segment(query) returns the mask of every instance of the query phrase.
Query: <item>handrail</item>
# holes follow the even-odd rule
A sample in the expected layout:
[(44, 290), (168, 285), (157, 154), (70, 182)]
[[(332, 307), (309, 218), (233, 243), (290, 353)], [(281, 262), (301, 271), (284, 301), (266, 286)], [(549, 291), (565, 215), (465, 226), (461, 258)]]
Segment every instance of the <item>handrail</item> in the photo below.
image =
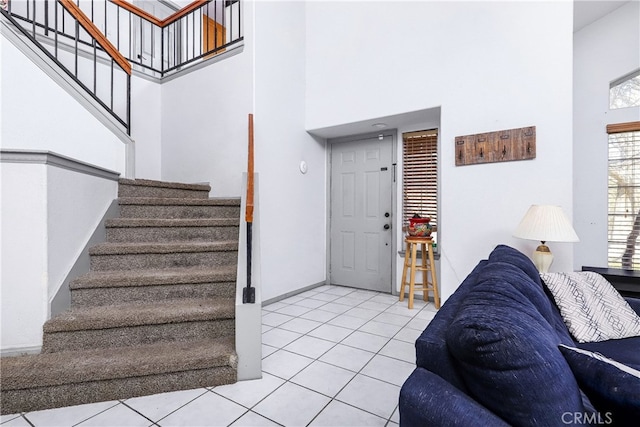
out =
[(247, 246), (246, 250), (247, 270), (247, 286), (243, 290), (243, 304), (250, 303), (255, 303), (255, 289), (252, 285), (251, 281), (252, 265), (252, 233), (254, 202), (254, 129), (253, 114), (249, 114), (248, 145), (248, 159), (247, 182), (246, 210), (245, 217), (247, 234), (247, 238), (246, 242)]
[(79, 23), (97, 42), (112, 59), (130, 76), (132, 71), (131, 65), (129, 62), (113, 45), (100, 31), (95, 25), (84, 13), (77, 5), (70, 0), (57, 0)]
[(208, 0), (196, 0), (166, 18), (161, 20), (140, 8), (123, 0), (108, 0), (112, 3), (119, 6), (140, 17), (162, 28), (176, 21), (196, 9), (208, 3)]
[(36, 46), (40, 56), (45, 55), (54, 63), (72, 80), (89, 95), (125, 129), (127, 134), (131, 136), (131, 87), (132, 67), (128, 60), (117, 50), (88, 16), (71, 0), (28, 0), (17, 2), (8, 2), (6, 9), (2, 8), (1, 13), (13, 26), (18, 31)]

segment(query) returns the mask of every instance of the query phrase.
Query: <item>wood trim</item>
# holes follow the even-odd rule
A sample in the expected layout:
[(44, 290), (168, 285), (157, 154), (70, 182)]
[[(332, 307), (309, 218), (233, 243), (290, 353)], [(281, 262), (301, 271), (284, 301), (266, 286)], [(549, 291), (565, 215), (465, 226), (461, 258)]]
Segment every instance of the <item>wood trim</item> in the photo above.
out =
[(253, 222), (254, 200), (254, 133), (253, 114), (249, 114), (249, 130), (248, 153), (247, 189), (246, 210), (245, 220), (248, 224)]
[(110, 0), (110, 2), (116, 5), (121, 7), (126, 10), (158, 26), (162, 27), (162, 20), (159, 19), (140, 8), (126, 1), (122, 0)]
[(129, 75), (131, 75), (131, 65), (127, 60), (111, 43), (100, 31), (95, 25), (81, 10), (77, 5), (70, 0), (59, 0), (60, 3), (79, 23), (100, 45), (115, 62)]
[(174, 13), (166, 18), (161, 20), (136, 6), (123, 0), (109, 0), (113, 3), (146, 20), (162, 28), (176, 21), (196, 9), (206, 4), (208, 0), (196, 0), (185, 7)]
[(627, 132), (640, 131), (640, 121), (635, 121), (633, 122), (628, 122), (624, 123), (612, 124), (606, 126), (606, 132), (609, 134), (620, 133)]
[(183, 8), (161, 21), (161, 27), (166, 26), (174, 22), (196, 9), (206, 4), (208, 0), (196, 0), (184, 8)]

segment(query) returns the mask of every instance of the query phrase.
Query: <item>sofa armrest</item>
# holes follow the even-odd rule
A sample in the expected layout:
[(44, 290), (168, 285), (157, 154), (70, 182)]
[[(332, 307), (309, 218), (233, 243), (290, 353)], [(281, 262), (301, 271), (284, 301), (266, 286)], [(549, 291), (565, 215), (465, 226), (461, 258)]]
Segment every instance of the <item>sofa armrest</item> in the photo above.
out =
[(629, 304), (634, 311), (640, 315), (640, 299), (637, 298), (627, 297), (625, 299)]
[(509, 425), (507, 423), (474, 400), (437, 375), (418, 366), (401, 387), (399, 403), (400, 421), (401, 427), (448, 426), (457, 426), (464, 427), (474, 425), (493, 426), (497, 427)]

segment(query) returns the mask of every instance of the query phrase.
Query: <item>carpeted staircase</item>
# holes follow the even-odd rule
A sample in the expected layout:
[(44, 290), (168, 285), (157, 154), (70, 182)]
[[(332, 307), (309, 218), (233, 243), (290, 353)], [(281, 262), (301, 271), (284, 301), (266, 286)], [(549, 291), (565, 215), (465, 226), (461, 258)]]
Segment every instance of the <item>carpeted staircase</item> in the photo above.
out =
[(1, 414), (29, 411), (231, 383), (236, 381), (235, 324), (235, 290), (240, 204), (239, 199), (208, 199), (210, 186), (123, 179), (119, 184), (120, 217), (106, 222), (107, 242), (90, 248), (91, 271), (71, 282), (71, 308), (45, 323), (42, 354), (1, 358)]

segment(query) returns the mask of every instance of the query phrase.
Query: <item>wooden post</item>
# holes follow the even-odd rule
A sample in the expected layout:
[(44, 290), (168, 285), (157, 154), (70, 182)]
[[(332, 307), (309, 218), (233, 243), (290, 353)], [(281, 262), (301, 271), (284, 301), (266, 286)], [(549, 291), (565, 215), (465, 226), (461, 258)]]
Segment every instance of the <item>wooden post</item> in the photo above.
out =
[(252, 232), (254, 204), (254, 135), (253, 114), (249, 114), (249, 129), (247, 183), (246, 211), (245, 216), (247, 236), (246, 254), (247, 268), (247, 285), (243, 292), (243, 303), (255, 303), (255, 289), (251, 285), (252, 261)]

